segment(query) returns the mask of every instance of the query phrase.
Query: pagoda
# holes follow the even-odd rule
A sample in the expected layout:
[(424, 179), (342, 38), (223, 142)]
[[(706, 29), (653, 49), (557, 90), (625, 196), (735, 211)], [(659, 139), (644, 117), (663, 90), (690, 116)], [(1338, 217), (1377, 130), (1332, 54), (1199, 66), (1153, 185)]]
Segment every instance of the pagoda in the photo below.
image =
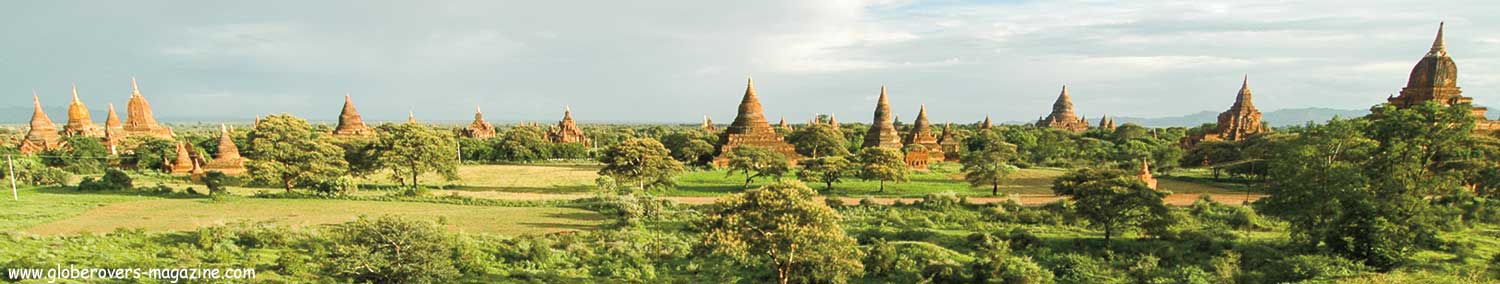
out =
[[(1388, 97), (1387, 101), (1397, 108), (1406, 108), (1416, 106), (1431, 101), (1444, 105), (1467, 104), (1472, 104), (1473, 98), (1462, 96), (1462, 91), (1457, 85), (1458, 70), (1455, 63), (1446, 50), (1443, 34), (1444, 24), (1440, 23), (1435, 39), (1430, 49), (1424, 56), (1413, 68), (1409, 76), (1408, 83), (1397, 96)], [(1477, 119), (1475, 130), (1481, 132), (1500, 133), (1500, 121), (1490, 121), (1485, 117), (1487, 107), (1472, 106), (1471, 112)]]
[(34, 112), (30, 122), (30, 128), (21, 142), (19, 150), (21, 154), (31, 154), (49, 150), (61, 149), (65, 143), (60, 139), (57, 129), (51, 120), (44, 112), (39, 102), (39, 98), (34, 94)]
[(943, 158), (946, 161), (958, 161), (960, 157), (960, 150), (962, 146), (962, 141), (956, 137), (956, 135), (953, 131), (951, 123), (945, 125), (937, 141), (943, 153), (944, 153)]
[(784, 131), (789, 132), (793, 131), (793, 128), (788, 124), (783, 115), (780, 119), (778, 126), (779, 129)]
[(888, 96), (886, 91), (886, 87), (882, 85), (878, 101), (874, 113), (873, 122), (865, 135), (862, 147), (883, 147), (893, 149), (901, 149), (902, 145), (901, 138), (894, 126), (893, 119), (888, 101)]
[(476, 105), (476, 111), (474, 117), (474, 121), (465, 128), (462, 131), (463, 136), (471, 138), (484, 139), (495, 137), (497, 132), (493, 125), (484, 120), (482, 112), (480, 108)]
[(104, 132), (104, 141), (105, 145), (110, 151), (112, 155), (118, 155), (118, 147), (125, 137), (125, 132), (122, 124), (112, 103), (108, 104), (108, 112)]
[(1148, 187), (1152, 189), (1158, 189), (1158, 181), (1153, 176), (1150, 171), (1149, 164), (1146, 160), (1143, 159), (1140, 168), (1136, 174), (1137, 178), (1139, 178)]
[(1262, 115), (1253, 104), (1251, 91), (1248, 85), (1248, 75), (1242, 80), (1242, 87), (1238, 92), (1235, 101), (1229, 109), (1219, 114), (1217, 118), (1217, 135), (1220, 140), (1237, 141), (1245, 139), (1252, 135), (1260, 133), (1263, 129)]
[(245, 173), (246, 169), (244, 165), (245, 161), (241, 156), (237, 147), (230, 135), (230, 130), (225, 126), (221, 124), (221, 131), (217, 151), (212, 160), (207, 161), (203, 168), (209, 171), (215, 171), (223, 173), (227, 175), (239, 175)]
[(1081, 132), (1089, 129), (1089, 124), (1085, 119), (1078, 117), (1074, 111), (1072, 102), (1066, 86), (1063, 86), (1062, 90), (1053, 106), (1051, 113), (1036, 123), (1040, 127), (1051, 128), (1065, 130), (1072, 132)]
[(752, 146), (765, 148), (783, 155), (790, 164), (795, 164), (801, 158), (792, 145), (784, 141), (784, 137), (774, 130), (764, 116), (762, 106), (758, 99), (753, 83), (753, 79), (747, 79), (747, 87), (734, 120), (720, 135), (720, 141), (714, 161), (715, 165), (719, 167), (727, 167), (729, 159), (728, 155), (735, 147), (746, 146)]
[(987, 114), (983, 122), (979, 125), (979, 129), (984, 130), (988, 130), (993, 128), (990, 116)]
[(87, 107), (83, 104), (79, 98), (76, 85), (72, 89), (73, 99), (68, 110), (68, 121), (63, 130), (64, 135), (73, 135), (89, 137), (103, 137), (105, 132), (92, 122), (91, 116)]
[(156, 120), (149, 104), (139, 90), (138, 85), (135, 78), (132, 78), (132, 93), (127, 104), (127, 115), (126, 120), (123, 126), (126, 136), (144, 135), (167, 139), (171, 139), (174, 135), (171, 129), (160, 125)]
[(549, 130), (546, 134), (547, 140), (553, 143), (578, 143), (583, 144), (586, 148), (589, 144), (589, 140), (581, 129), (576, 124), (574, 120), (571, 116), (571, 111), (570, 107), (565, 107), (565, 113), (563, 119), (559, 122), (557, 126)]
[(357, 111), (353, 103), (350, 95), (346, 94), (345, 99), (339, 118), (337, 127), (332, 131), (332, 135), (336, 137), (368, 137), (372, 136), (376, 133), (364, 123), (361, 116)]
[(718, 132), (718, 130), (709, 116), (705, 115), (703, 118), (703, 121), (700, 127), (702, 130), (714, 133)]
[(836, 116), (832, 114), (829, 115), (828, 123), (831, 128), (835, 130), (839, 130), (840, 126), (837, 120), (836, 121)]
[(1113, 118), (1110, 118), (1107, 114), (1100, 119), (1099, 128), (1109, 130), (1113, 130), (1117, 127)]
[(197, 165), (184, 142), (177, 142), (176, 147), (176, 158), (171, 164), (167, 164), (168, 172), (174, 174), (184, 174), (191, 173)]
[(919, 112), (912, 129), (908, 132), (903, 141), (904, 145), (922, 145), (930, 158), (935, 159), (942, 159), (945, 157), (943, 148), (940, 145), (938, 137), (933, 134), (924, 104), (920, 107)]

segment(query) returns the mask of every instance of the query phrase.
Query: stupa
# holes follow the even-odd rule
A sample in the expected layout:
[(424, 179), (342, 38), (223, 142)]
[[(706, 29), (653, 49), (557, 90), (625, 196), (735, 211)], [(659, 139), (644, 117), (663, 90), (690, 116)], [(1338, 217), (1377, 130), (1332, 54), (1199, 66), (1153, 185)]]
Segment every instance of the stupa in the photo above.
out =
[(39, 97), (34, 94), (34, 109), (33, 115), (30, 121), (30, 127), (20, 145), (19, 150), (21, 154), (31, 154), (49, 150), (61, 149), (65, 143), (60, 139), (57, 129), (51, 120), (44, 112), (39, 102)]
[(913, 125), (913, 127), (907, 134), (903, 141), (905, 145), (922, 145), (930, 158), (935, 159), (941, 159), (945, 158), (944, 151), (939, 142), (937, 136), (932, 133), (924, 103), (920, 108), (919, 113)]
[(1229, 109), (1219, 114), (1217, 118), (1217, 135), (1220, 139), (1232, 141), (1242, 140), (1259, 133), (1263, 130), (1262, 115), (1253, 104), (1251, 91), (1248, 85), (1248, 75), (1243, 79), (1241, 88), (1238, 92), (1235, 101)]
[(1107, 130), (1113, 130), (1117, 127), (1113, 118), (1112, 118), (1105, 114), (1100, 120), (1099, 124), (1099, 128)]
[(173, 174), (184, 174), (191, 173), (195, 166), (195, 163), (193, 158), (184, 142), (177, 142), (176, 147), (176, 157), (173, 163), (168, 166), (169, 172)]
[(1038, 127), (1042, 127), (1066, 130), (1073, 132), (1081, 132), (1089, 129), (1089, 124), (1085, 119), (1078, 117), (1074, 111), (1072, 102), (1066, 86), (1063, 86), (1062, 90), (1053, 106), (1051, 113), (1037, 122)]
[(589, 140), (581, 129), (576, 124), (574, 120), (571, 116), (571, 111), (570, 107), (565, 107), (565, 113), (563, 119), (559, 122), (557, 126), (549, 130), (546, 134), (548, 141), (555, 143), (579, 143), (588, 146)]
[(700, 127), (702, 130), (707, 131), (711, 133), (718, 133), (718, 128), (714, 124), (710, 117), (706, 114), (703, 118), (703, 121)]
[(477, 105), (474, 117), (474, 121), (465, 128), (462, 131), (463, 136), (471, 138), (484, 139), (495, 137), (497, 132), (493, 125), (484, 120), (482, 111)]
[(1149, 164), (1146, 160), (1142, 160), (1141, 166), (1136, 175), (1140, 179), (1151, 189), (1158, 189), (1158, 182), (1153, 176), (1150, 171)]
[(945, 125), (941, 134), (938, 139), (938, 143), (943, 153), (943, 159), (946, 161), (959, 161), (960, 157), (960, 153), (962, 145), (962, 141), (957, 137), (952, 128), (952, 124), (950, 123)]
[(79, 98), (76, 85), (72, 89), (72, 101), (69, 107), (68, 114), (68, 121), (63, 130), (64, 135), (71, 135), (90, 137), (103, 137), (105, 132), (92, 122), (91, 116), (87, 107)]
[(764, 116), (762, 106), (759, 101), (753, 83), (753, 79), (747, 79), (747, 87), (734, 120), (724, 131), (720, 136), (720, 143), (714, 161), (715, 166), (726, 167), (729, 160), (728, 155), (735, 147), (746, 146), (753, 146), (765, 148), (784, 155), (790, 164), (794, 164), (801, 158), (792, 145), (784, 141), (784, 137), (775, 131)]
[(901, 149), (903, 146), (900, 136), (894, 126), (893, 121), (893, 117), (890, 108), (886, 87), (882, 85), (874, 115), (872, 124), (865, 135), (862, 147), (883, 147), (893, 149)]
[(352, 101), (352, 97), (346, 93), (345, 100), (339, 118), (337, 127), (332, 132), (333, 136), (338, 137), (368, 137), (372, 136), (376, 133), (364, 123), (361, 116), (356, 109)]
[(230, 134), (230, 130), (225, 125), (221, 125), (221, 130), (217, 152), (213, 159), (207, 162), (204, 168), (209, 171), (216, 171), (221, 172), (227, 175), (239, 175), (245, 173), (246, 169), (244, 165), (245, 160), (242, 158), (236, 145)]
[(112, 103), (108, 104), (108, 112), (104, 132), (104, 141), (105, 145), (110, 151), (112, 155), (118, 155), (119, 151), (119, 146), (126, 136), (123, 126)]
[(152, 136), (171, 140), (174, 135), (171, 129), (160, 125), (155, 118), (149, 103), (139, 90), (138, 84), (135, 78), (132, 78), (132, 93), (127, 104), (127, 115), (123, 126), (126, 136), (133, 136), (139, 135)]
[[(1443, 33), (1445, 25), (1441, 23), (1431, 47), (1421, 60), (1414, 66), (1409, 76), (1407, 85), (1403, 88), (1398, 96), (1388, 97), (1387, 101), (1397, 108), (1406, 108), (1416, 106), (1431, 101), (1444, 105), (1467, 104), (1472, 104), (1473, 98), (1462, 95), (1462, 90), (1457, 85), (1458, 73), (1456, 64), (1446, 50)], [(1486, 118), (1487, 107), (1473, 106), (1471, 110), (1476, 119), (1475, 131), (1485, 133), (1500, 133), (1500, 121), (1491, 121)]]

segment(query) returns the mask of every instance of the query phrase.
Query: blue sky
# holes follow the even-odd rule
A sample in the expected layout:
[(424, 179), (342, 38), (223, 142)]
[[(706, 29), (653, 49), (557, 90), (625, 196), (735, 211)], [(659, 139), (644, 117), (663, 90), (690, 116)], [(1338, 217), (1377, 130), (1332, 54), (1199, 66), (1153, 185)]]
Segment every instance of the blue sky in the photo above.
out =
[[(567, 105), (583, 121), (693, 122), (707, 114), (724, 123), (731, 120), (747, 77), (753, 75), (768, 117), (802, 121), (818, 113), (839, 115), (841, 121), (868, 121), (881, 84), (889, 86), (893, 108), (903, 117), (914, 117), (919, 104), (926, 104), (934, 121), (971, 122), (989, 114), (1001, 121), (1034, 119), (1047, 111), (1061, 86), (1067, 83), (1080, 114), (1149, 117), (1223, 110), (1232, 102), (1242, 75), (1248, 74), (1261, 110), (1309, 107), (1364, 109), (1399, 91), (1411, 68), (1429, 47), (1439, 21), (1447, 21), (1447, 47), (1460, 67), (1460, 86), (1480, 104), (1500, 108), (1500, 16), (1500, 3), (1487, 1), (999, 1), (560, 1), (8, 1), (0, 5), (0, 38), (0, 110), (29, 109), (31, 89), (38, 91), (49, 110), (67, 105), (69, 85), (77, 83), (82, 99), (102, 118), (106, 103), (125, 104), (133, 75), (163, 121), (248, 120), (257, 114), (289, 113), (315, 120), (334, 120), (345, 92), (353, 95), (362, 113), (370, 120), (403, 120), (410, 109), (421, 120), (469, 120), (476, 105), (493, 121), (553, 121)], [(0, 121), (24, 120), (30, 112), (10, 111)]]

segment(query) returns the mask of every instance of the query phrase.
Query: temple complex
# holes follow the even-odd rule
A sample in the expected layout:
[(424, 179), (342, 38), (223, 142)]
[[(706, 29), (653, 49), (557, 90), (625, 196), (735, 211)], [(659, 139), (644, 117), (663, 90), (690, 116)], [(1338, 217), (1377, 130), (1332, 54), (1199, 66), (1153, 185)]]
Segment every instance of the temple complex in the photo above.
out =
[(1146, 160), (1142, 160), (1141, 166), (1137, 173), (1137, 177), (1143, 181), (1149, 188), (1154, 189), (1158, 189), (1158, 182), (1153, 176), (1150, 171), (1149, 164)]
[(918, 115), (912, 129), (908, 132), (903, 141), (907, 145), (922, 145), (930, 158), (936, 159), (940, 159), (944, 158), (944, 151), (940, 144), (937, 136), (933, 134), (924, 104), (920, 108)]
[(1248, 85), (1248, 77), (1245, 78), (1234, 102), (1229, 109), (1219, 114), (1217, 118), (1217, 135), (1220, 140), (1236, 141), (1245, 139), (1252, 135), (1260, 133), (1264, 130), (1262, 119), (1262, 115), (1253, 104), (1251, 91)]
[(104, 132), (104, 142), (106, 147), (110, 150), (111, 154), (117, 155), (119, 151), (119, 144), (124, 140), (125, 134), (123, 126), (118, 116), (112, 103), (108, 104), (108, 112)]
[(480, 139), (485, 139), (495, 137), (497, 132), (493, 125), (483, 119), (482, 111), (477, 105), (474, 117), (474, 121), (461, 131), (463, 136), (466, 137)]
[(230, 130), (225, 126), (221, 124), (221, 130), (217, 152), (213, 159), (206, 162), (203, 168), (209, 171), (215, 171), (223, 173), (227, 175), (239, 175), (245, 173), (246, 169), (244, 165), (245, 161), (241, 156), (237, 147), (230, 135)]
[(900, 136), (894, 126), (885, 86), (882, 85), (877, 105), (874, 112), (874, 116), (872, 124), (865, 135), (862, 147), (883, 147), (893, 149), (902, 149), (902, 145)]
[(346, 94), (345, 100), (339, 117), (338, 124), (331, 134), (336, 137), (368, 137), (372, 136), (376, 133), (364, 123), (361, 116), (357, 111), (353, 103), (350, 95)]
[(960, 157), (960, 150), (962, 146), (962, 141), (956, 137), (956, 135), (953, 131), (951, 123), (945, 125), (942, 132), (937, 141), (943, 153), (943, 159), (946, 161), (959, 161)]
[(34, 94), (34, 112), (30, 122), (30, 128), (21, 142), (19, 150), (21, 154), (27, 154), (38, 153), (43, 151), (59, 149), (65, 144), (59, 137), (57, 129), (51, 120), (44, 112), (39, 102), (39, 98)]
[[(1444, 25), (1440, 23), (1436, 37), (1430, 49), (1411, 71), (1407, 85), (1403, 88), (1398, 96), (1388, 97), (1387, 101), (1397, 108), (1406, 108), (1419, 105), (1431, 101), (1444, 105), (1467, 104), (1472, 104), (1472, 98), (1463, 96), (1461, 89), (1456, 85), (1458, 73), (1455, 63), (1446, 51), (1443, 34)], [(1490, 121), (1485, 117), (1487, 107), (1472, 106), (1472, 113), (1477, 119), (1475, 130), (1482, 133), (1500, 133), (1500, 121)]]
[(780, 119), (780, 120), (778, 124), (778, 128), (786, 132), (790, 132), (794, 130), (793, 129), (787, 122), (783, 115)]
[(169, 164), (165, 164), (169, 173), (176, 174), (187, 174), (192, 172), (197, 165), (191, 155), (185, 142), (176, 142), (176, 156), (175, 161)]
[(718, 132), (718, 128), (714, 124), (709, 116), (705, 115), (702, 123), (700, 127), (702, 130), (714, 133)]
[(68, 110), (68, 121), (63, 130), (63, 135), (75, 136), (100, 137), (104, 136), (104, 131), (92, 122), (91, 116), (87, 107), (81, 101), (78, 96), (76, 85), (72, 89), (73, 98)]
[(132, 77), (132, 93), (127, 104), (127, 117), (123, 126), (126, 136), (144, 135), (157, 137), (171, 140), (174, 135), (171, 129), (160, 125), (155, 118), (149, 104), (139, 90), (136, 80)]
[(759, 101), (752, 80), (747, 80), (747, 87), (734, 120), (720, 136), (720, 144), (713, 162), (717, 167), (726, 167), (729, 160), (728, 156), (736, 146), (753, 146), (765, 148), (783, 155), (790, 164), (795, 164), (801, 158), (792, 145), (784, 141), (784, 137), (774, 130), (764, 116), (762, 106)]
[(557, 126), (549, 130), (546, 134), (547, 140), (553, 143), (578, 143), (583, 144), (586, 148), (589, 144), (589, 140), (581, 129), (576, 124), (571, 115), (570, 107), (565, 107), (565, 114), (563, 118)]
[(1113, 130), (1117, 127), (1114, 120), (1107, 115), (1106, 115), (1101, 118), (1098, 127), (1102, 129)]
[(1054, 104), (1051, 113), (1037, 122), (1038, 127), (1060, 129), (1075, 132), (1081, 132), (1089, 129), (1089, 124), (1085, 119), (1078, 117), (1074, 111), (1072, 102), (1066, 86), (1064, 86), (1058, 98)]

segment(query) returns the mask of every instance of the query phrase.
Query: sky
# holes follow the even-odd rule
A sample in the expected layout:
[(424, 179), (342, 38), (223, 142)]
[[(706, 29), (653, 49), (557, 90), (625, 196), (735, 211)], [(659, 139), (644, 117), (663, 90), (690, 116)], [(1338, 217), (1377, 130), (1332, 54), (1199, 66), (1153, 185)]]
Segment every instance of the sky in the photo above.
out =
[[(366, 120), (404, 120), (410, 110), (420, 121), (469, 121), (477, 105), (491, 122), (554, 121), (570, 106), (576, 119), (587, 122), (698, 122), (705, 114), (724, 124), (732, 120), (748, 78), (752, 76), (768, 118), (802, 122), (817, 114), (836, 114), (844, 122), (869, 121), (881, 85), (887, 86), (896, 115), (908, 121), (924, 103), (934, 122), (974, 122), (988, 114), (998, 121), (1032, 120), (1046, 114), (1063, 85), (1068, 86), (1078, 112), (1085, 116), (1161, 117), (1227, 109), (1246, 74), (1261, 111), (1311, 107), (1364, 110), (1401, 90), (1412, 67), (1430, 47), (1439, 22), (1446, 21), (1446, 47), (1460, 68), (1459, 86), (1480, 105), (1500, 107), (1500, 16), (1500, 1), (1022, 1), (784, 0), (732, 1), (679, 0), (603, 1), (5, 1), (0, 7), (0, 111), (0, 122), (29, 119), (32, 89), (49, 110), (67, 106), (72, 83), (99, 120), (110, 102), (122, 111), (135, 76), (158, 118), (165, 121), (247, 121), (260, 114), (288, 113), (316, 121), (336, 120), (344, 94), (351, 94)], [(50, 113), (54, 121), (66, 120), (65, 113)]]

